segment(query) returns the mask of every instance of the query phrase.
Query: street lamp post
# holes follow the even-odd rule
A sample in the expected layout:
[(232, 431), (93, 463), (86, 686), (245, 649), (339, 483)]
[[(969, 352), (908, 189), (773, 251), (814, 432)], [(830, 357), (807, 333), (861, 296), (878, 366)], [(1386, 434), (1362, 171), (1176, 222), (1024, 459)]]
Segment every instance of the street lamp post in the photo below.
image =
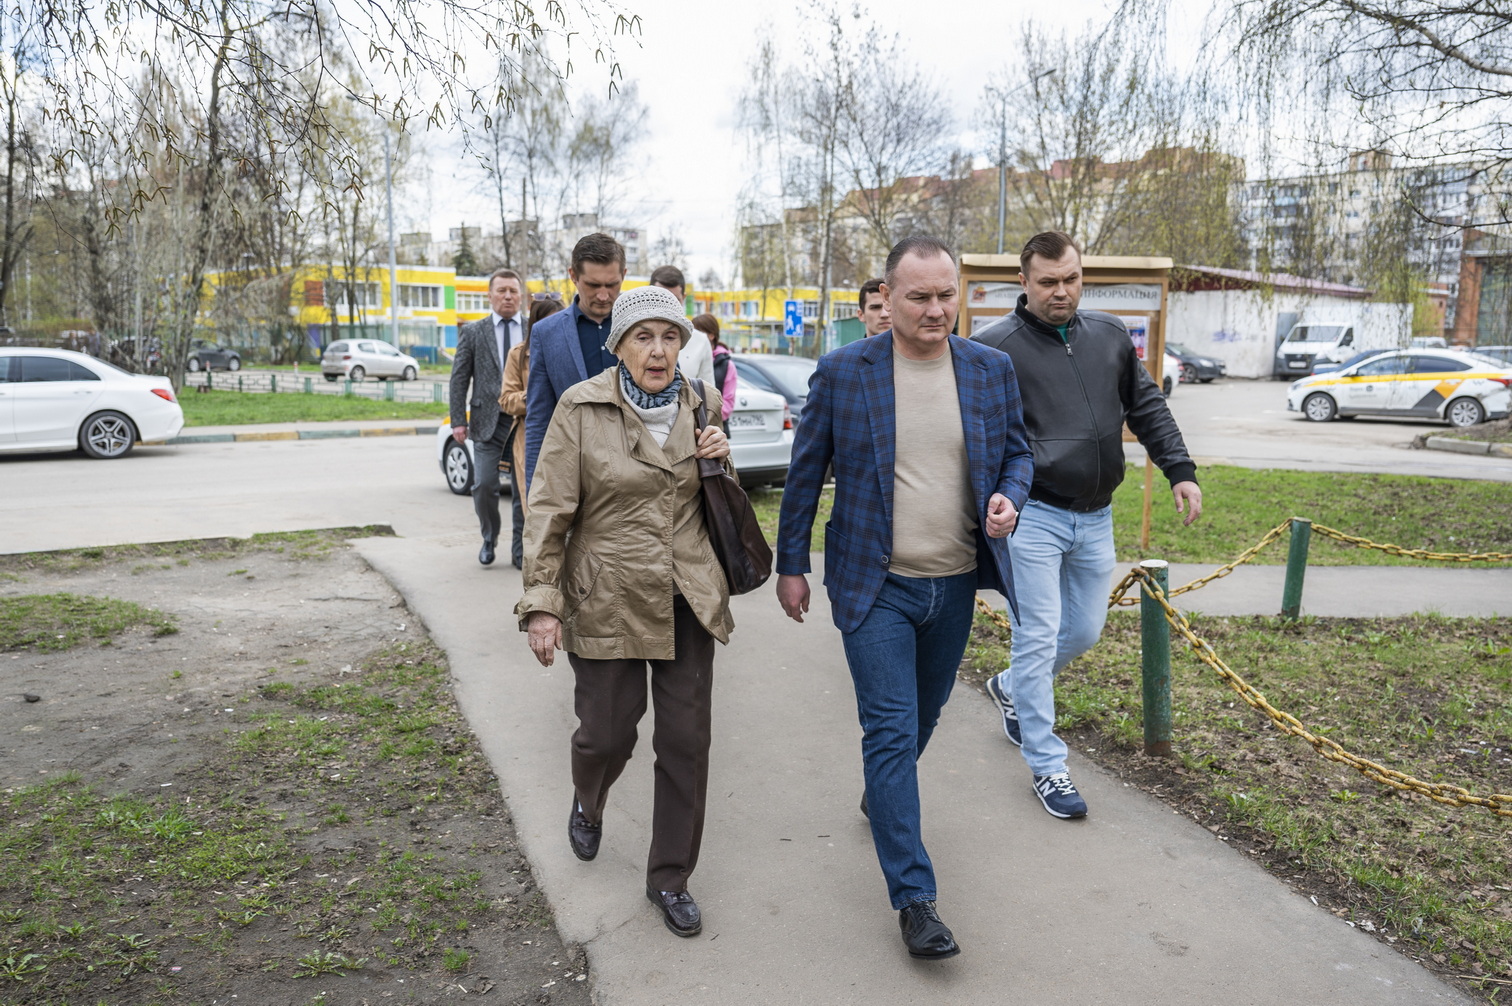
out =
[(1053, 68), (1038, 73), (1020, 85), (999, 93), (999, 99), (1002, 104), (1002, 113), (1000, 119), (999, 176), (998, 228), (997, 243), (997, 254), (1003, 254), (1005, 249), (1007, 152), (1006, 136), (1007, 100), (1009, 96), (1034, 84), (1043, 78), (1053, 74), (1057, 71)]
[[(387, 121), (377, 115), (383, 128), (389, 257), (391, 341), (395, 348), (399, 349), (399, 334), (398, 317), (399, 295), (397, 283), (397, 251), (394, 222), (392, 155), (391, 150), (391, 136)], [(364, 104), (356, 95), (347, 95), (348, 100), (358, 104)]]
[(391, 301), (390, 307), (391, 323), (391, 340), (395, 350), (399, 348), (397, 261), (394, 219), (394, 212), (392, 175), (391, 135), (385, 122), (384, 129), (385, 178), (386, 183), (388, 240)]

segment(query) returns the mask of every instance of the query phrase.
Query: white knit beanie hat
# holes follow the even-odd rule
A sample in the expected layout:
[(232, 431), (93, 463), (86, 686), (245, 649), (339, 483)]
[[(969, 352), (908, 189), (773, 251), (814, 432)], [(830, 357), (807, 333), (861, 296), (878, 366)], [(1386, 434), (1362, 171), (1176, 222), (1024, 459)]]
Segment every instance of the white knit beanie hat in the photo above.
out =
[(681, 330), (681, 345), (685, 347), (692, 334), (692, 328), (684, 313), (684, 307), (670, 291), (657, 286), (646, 286), (623, 293), (615, 300), (612, 309), (613, 320), (610, 333), (605, 342), (605, 348), (612, 353), (616, 353), (616, 348), (623, 336), (639, 323), (652, 320), (662, 320), (677, 324)]

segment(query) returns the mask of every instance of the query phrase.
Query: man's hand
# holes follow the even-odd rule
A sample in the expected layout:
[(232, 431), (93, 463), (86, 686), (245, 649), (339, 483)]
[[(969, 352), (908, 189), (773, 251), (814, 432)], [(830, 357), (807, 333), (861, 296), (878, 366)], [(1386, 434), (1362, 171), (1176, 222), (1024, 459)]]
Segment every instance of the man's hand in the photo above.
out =
[(1018, 513), (1012, 502), (1004, 494), (996, 493), (989, 500), (987, 509), (986, 532), (989, 537), (996, 538), (1005, 537), (1011, 533), (1016, 525)]
[(554, 661), (554, 652), (562, 647), (562, 623), (556, 616), (548, 612), (537, 611), (530, 614), (527, 624), (528, 644), (542, 666), (551, 667)]
[(460, 425), (452, 428), (452, 435), (454, 440), (460, 444), (465, 442), (467, 435), (468, 426), (464, 425)]
[(1183, 525), (1188, 527), (1199, 518), (1202, 510), (1202, 493), (1197, 483), (1190, 481), (1184, 481), (1173, 485), (1172, 490), (1177, 514), (1186, 514)]
[(778, 574), (777, 597), (785, 613), (791, 618), (800, 623), (804, 622), (803, 615), (809, 610), (810, 590), (805, 576), (801, 574)]

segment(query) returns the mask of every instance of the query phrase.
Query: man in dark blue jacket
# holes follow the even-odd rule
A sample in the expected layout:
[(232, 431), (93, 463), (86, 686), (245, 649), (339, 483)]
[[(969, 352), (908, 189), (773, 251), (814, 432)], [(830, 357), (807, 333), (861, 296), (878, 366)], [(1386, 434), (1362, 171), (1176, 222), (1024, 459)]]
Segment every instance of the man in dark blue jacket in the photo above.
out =
[(595, 232), (580, 239), (573, 249), (568, 273), (578, 292), (568, 310), (559, 311), (540, 322), (531, 332), (529, 377), (527, 386), (525, 426), (525, 480), (527, 496), (542, 442), (559, 400), (568, 388), (618, 364), (617, 358), (603, 346), (612, 326), (612, 307), (620, 292), (626, 269), (625, 249), (611, 236)]
[(1009, 354), (1019, 378), (1028, 437), (1034, 453), (1034, 482), (1012, 543), (1014, 585), (1018, 599), (1013, 626), (1009, 668), (987, 682), (988, 693), (999, 706), (1007, 738), (1020, 747), (1033, 776), (1033, 788), (1049, 814), (1064, 819), (1085, 817), (1088, 807), (1066, 772), (1066, 744), (1055, 733), (1054, 678), (1064, 666), (1094, 645), (1103, 629), (1115, 556), (1111, 505), (1112, 493), (1125, 476), (1122, 431), (1125, 422), (1171, 483), (1176, 510), (1189, 526), (1201, 514), (1202, 500), (1192, 461), (1160, 390), (1138, 358), (1125, 326), (1114, 315), (1078, 310), (1082, 287), (1081, 255), (1069, 235), (1050, 231), (1031, 238), (1021, 253), (1022, 294), (1014, 313), (973, 336), (974, 341)]
[(862, 730), (866, 790), (862, 805), (910, 956), (938, 960), (960, 951), (935, 909), (936, 877), (922, 842), (917, 766), (950, 692), (970, 633), (976, 589), (986, 585), (1015, 600), (1006, 539), (1028, 494), (1032, 469), (1012, 363), (1007, 357), (951, 335), (957, 313), (957, 272), (950, 250), (935, 238), (913, 237), (899, 243), (888, 256), (882, 293), (889, 301), (893, 330), (831, 352), (818, 362), (796, 439), (782, 503), (777, 557), (778, 597), (787, 615), (800, 622), (808, 609), (811, 529), (827, 469), (833, 464), (836, 500), (825, 533), (824, 580), (853, 678)]

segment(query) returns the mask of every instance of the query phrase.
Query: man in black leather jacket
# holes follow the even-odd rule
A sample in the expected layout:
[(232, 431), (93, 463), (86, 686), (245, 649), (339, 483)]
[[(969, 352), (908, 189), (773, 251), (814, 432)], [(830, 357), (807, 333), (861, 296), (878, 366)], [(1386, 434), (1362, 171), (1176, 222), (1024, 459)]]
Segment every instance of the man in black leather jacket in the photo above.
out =
[(1195, 480), (1195, 466), (1160, 391), (1138, 358), (1125, 326), (1114, 315), (1078, 310), (1082, 286), (1080, 253), (1069, 235), (1048, 231), (1031, 238), (1020, 255), (1023, 293), (1013, 314), (972, 336), (973, 340), (1009, 353), (1017, 375), (1034, 463), (1034, 482), (1010, 545), (1019, 615), (1014, 619), (1009, 667), (986, 683), (1002, 714), (1005, 734), (1020, 747), (1033, 776), (1033, 788), (1048, 812), (1059, 818), (1082, 818), (1088, 810), (1066, 771), (1066, 745), (1055, 733), (1054, 678), (1064, 666), (1095, 644), (1103, 628), (1115, 556), (1110, 501), (1125, 472), (1121, 431), (1125, 422), (1170, 482), (1177, 512), (1188, 526), (1201, 515), (1201, 492)]

